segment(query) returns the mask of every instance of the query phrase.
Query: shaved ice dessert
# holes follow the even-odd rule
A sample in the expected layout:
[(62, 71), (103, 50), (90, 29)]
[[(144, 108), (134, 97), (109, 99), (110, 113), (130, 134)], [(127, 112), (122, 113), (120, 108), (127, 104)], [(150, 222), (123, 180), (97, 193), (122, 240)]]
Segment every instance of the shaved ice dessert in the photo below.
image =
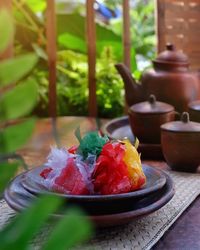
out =
[(48, 190), (65, 194), (82, 195), (90, 195), (97, 194), (104, 195), (125, 193), (140, 189), (146, 184), (146, 178), (143, 172), (139, 153), (137, 151), (136, 147), (133, 146), (127, 138), (121, 141), (117, 140), (109, 140), (107, 136), (102, 136), (97, 132), (89, 132), (81, 139), (80, 132), (76, 135), (79, 141), (79, 145), (75, 145), (68, 149), (62, 148), (52, 148), (43, 169), (40, 174), (43, 184)]

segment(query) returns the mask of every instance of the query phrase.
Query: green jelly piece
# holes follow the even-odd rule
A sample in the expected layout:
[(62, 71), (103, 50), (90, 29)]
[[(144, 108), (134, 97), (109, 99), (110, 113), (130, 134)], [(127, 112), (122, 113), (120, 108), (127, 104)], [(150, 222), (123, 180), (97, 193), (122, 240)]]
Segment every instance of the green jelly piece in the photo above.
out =
[(107, 138), (109, 137), (105, 136), (103, 137), (98, 134), (98, 132), (94, 131), (96, 132), (89, 132), (84, 136), (80, 142), (80, 144), (78, 148), (78, 153), (82, 155), (85, 160), (89, 154), (96, 155), (97, 157), (99, 156), (101, 152), (103, 147), (109, 139)]

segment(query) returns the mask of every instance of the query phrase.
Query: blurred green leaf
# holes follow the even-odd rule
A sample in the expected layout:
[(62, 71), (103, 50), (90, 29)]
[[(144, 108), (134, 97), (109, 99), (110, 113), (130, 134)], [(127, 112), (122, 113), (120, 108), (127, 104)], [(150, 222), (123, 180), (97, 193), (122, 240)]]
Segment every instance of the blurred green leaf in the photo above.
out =
[(78, 14), (58, 14), (57, 17), (57, 27), (58, 35), (65, 33), (69, 33), (70, 34), (78, 37), (82, 39), (86, 38), (85, 37), (85, 18)]
[[(58, 39), (59, 44), (65, 48), (70, 49), (75, 51), (80, 52), (85, 54), (87, 51), (85, 39), (84, 40), (76, 36), (66, 33), (62, 34), (61, 34)], [(97, 51), (97, 55), (100, 56), (105, 46), (112, 46), (114, 54), (118, 60), (121, 60), (123, 52), (122, 48), (122, 44), (121, 41), (105, 40), (99, 39), (101, 40), (97, 40), (96, 45)]]
[(134, 72), (133, 70), (133, 75), (136, 80), (140, 80), (142, 74), (141, 71), (137, 70), (135, 70)]
[(4, 94), (0, 99), (0, 104), (1, 114), (0, 121), (2, 120), (9, 119), (13, 119), (21, 117), (28, 114), (32, 109), (35, 105), (37, 101), (38, 93), (37, 89), (37, 85), (35, 81), (31, 79), (27, 79), (27, 80), (20, 84), (16, 86), (12, 89)]
[(131, 50), (131, 71), (135, 71), (138, 70), (137, 64), (136, 55), (134, 47), (132, 47)]
[(37, 45), (39, 44), (33, 43), (32, 46), (35, 52), (38, 56), (40, 58), (44, 59), (46, 62), (48, 60), (48, 56), (45, 50), (39, 46)]
[(0, 145), (1, 143), (0, 153), (7, 153), (14, 152), (20, 147), (25, 144), (31, 135), (35, 124), (35, 120), (36, 119), (32, 118), (21, 123), (11, 126), (9, 126), (0, 131)]
[(0, 238), (1, 250), (21, 249), (20, 250), (30, 249), (29, 245), (28, 247), (29, 242), (33, 237), (48, 218), (50, 214), (54, 213), (60, 205), (62, 201), (58, 197), (54, 196), (48, 196), (35, 200), (34, 204), (22, 213), (17, 216), (10, 224), (6, 225), (4, 229), (0, 233)]
[(45, 10), (46, 8), (46, 0), (26, 0), (26, 4), (35, 12), (41, 12)]
[(84, 53), (86, 53), (86, 44), (85, 40), (82, 39), (76, 36), (66, 33), (62, 34), (61, 34), (58, 39), (59, 44), (65, 47), (66, 48), (70, 49)]
[(8, 12), (4, 9), (0, 11), (0, 53), (4, 51), (8, 46), (14, 34), (14, 28), (12, 19)]
[[(101, 56), (102, 54), (102, 50), (103, 52), (104, 48), (108, 47), (112, 47), (112, 53), (118, 61), (121, 61), (123, 56), (123, 52), (122, 43), (121, 41), (115, 41), (109, 40), (111, 41), (101, 40), (97, 40), (97, 44), (96, 42), (98, 56)], [(107, 55), (108, 58), (111, 55)]]
[[(79, 38), (83, 40), (85, 40), (85, 31), (86, 33), (85, 26), (85, 17), (77, 13), (72, 13), (74, 14), (59, 14), (57, 17), (57, 25), (58, 35), (62, 34), (67, 33)], [(121, 42), (121, 36), (113, 32), (109, 27), (96, 23), (96, 29), (97, 41), (103, 40), (106, 41), (110, 41)]]
[(91, 223), (79, 209), (75, 208), (71, 209), (73, 208), (67, 210), (67, 212), (66, 216), (62, 219), (60, 221), (56, 226), (54, 230), (50, 236), (47, 242), (42, 248), (44, 250), (64, 250), (72, 247), (76, 244), (84, 241), (88, 239), (89, 239), (90, 236), (92, 232), (92, 228)]
[(0, 194), (3, 191), (6, 185), (16, 172), (19, 165), (19, 163), (17, 162), (10, 163), (6, 162), (1, 162), (0, 165)]
[(34, 67), (37, 62), (37, 56), (34, 54), (30, 54), (26, 55), (18, 56), (18, 57), (6, 60), (0, 63), (0, 87), (8, 84), (13, 83), (17, 81), (23, 77)]

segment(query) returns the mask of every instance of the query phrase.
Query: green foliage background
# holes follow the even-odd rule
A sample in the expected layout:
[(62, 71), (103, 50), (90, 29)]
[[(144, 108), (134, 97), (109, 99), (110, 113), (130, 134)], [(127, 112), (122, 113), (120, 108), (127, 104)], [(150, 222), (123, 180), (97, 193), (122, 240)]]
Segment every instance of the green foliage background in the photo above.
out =
[[(88, 115), (87, 65), (85, 31), (85, 5), (71, 1), (64, 1), (61, 3), (57, 3), (57, 31), (58, 52), (57, 75), (58, 115)], [(122, 39), (122, 18), (111, 21), (108, 26), (97, 20), (96, 26), (97, 34), (97, 58), (96, 75), (97, 81), (98, 117), (114, 117), (122, 115), (124, 110), (124, 98), (123, 83), (114, 66), (115, 63), (122, 61), (123, 56)], [(46, 42), (44, 24), (44, 12), (46, 5), (46, 1), (42, 0), (13, 0), (14, 6), (15, 20), (17, 25), (16, 42), (15, 51), (20, 54), (29, 51), (35, 51), (40, 59), (33, 72), (35, 78), (38, 85), (39, 95), (39, 103), (35, 109), (35, 113), (41, 116), (47, 116), (48, 98), (47, 61), (47, 57), (45, 51)], [(132, 50), (131, 53), (132, 71), (136, 78), (139, 78), (143, 69), (150, 64), (146, 63), (154, 56), (155, 35), (154, 28), (154, 0), (131, 0), (131, 17)], [(122, 1), (104, 1), (110, 8), (121, 7)]]

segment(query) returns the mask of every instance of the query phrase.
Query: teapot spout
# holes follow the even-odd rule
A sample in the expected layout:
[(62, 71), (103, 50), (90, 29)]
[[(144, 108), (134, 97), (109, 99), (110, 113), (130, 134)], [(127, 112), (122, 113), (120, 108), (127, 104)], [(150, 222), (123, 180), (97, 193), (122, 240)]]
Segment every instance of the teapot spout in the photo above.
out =
[(129, 69), (126, 65), (122, 63), (117, 63), (119, 64), (115, 64), (115, 66), (117, 70), (121, 76), (123, 80), (125, 89), (126, 103), (127, 101), (128, 106), (132, 106), (134, 104), (142, 101), (143, 100), (142, 96), (141, 85), (137, 84), (136, 80), (133, 78), (131, 73)]

